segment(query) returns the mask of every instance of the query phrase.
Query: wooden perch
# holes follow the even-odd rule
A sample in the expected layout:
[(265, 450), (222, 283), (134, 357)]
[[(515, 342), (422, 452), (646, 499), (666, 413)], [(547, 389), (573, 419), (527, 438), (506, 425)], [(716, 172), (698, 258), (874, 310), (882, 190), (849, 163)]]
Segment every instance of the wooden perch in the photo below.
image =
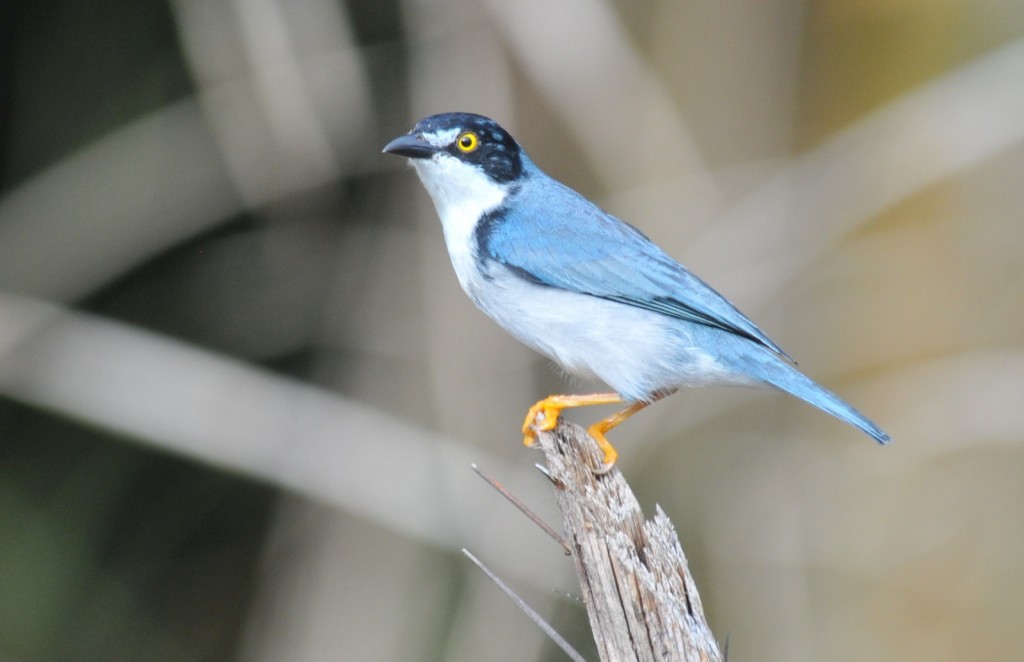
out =
[(631, 660), (704, 662), (724, 659), (706, 621), (698, 591), (672, 523), (659, 507), (652, 521), (645, 521), (637, 501), (618, 468), (601, 477), (594, 474), (592, 468), (601, 466), (602, 455), (595, 441), (580, 427), (562, 421), (554, 431), (540, 433), (537, 439), (547, 458), (547, 467), (556, 488), (556, 497), (573, 552), (584, 601), (601, 659), (606, 662)]

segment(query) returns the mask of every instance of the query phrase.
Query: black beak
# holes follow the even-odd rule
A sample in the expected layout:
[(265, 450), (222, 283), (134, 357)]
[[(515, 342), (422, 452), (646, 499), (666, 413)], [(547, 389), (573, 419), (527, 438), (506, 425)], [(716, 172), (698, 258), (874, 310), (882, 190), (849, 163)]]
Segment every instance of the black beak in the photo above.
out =
[(410, 158), (429, 158), (439, 150), (433, 146), (413, 135), (407, 134), (394, 139), (383, 148), (383, 153), (393, 154)]

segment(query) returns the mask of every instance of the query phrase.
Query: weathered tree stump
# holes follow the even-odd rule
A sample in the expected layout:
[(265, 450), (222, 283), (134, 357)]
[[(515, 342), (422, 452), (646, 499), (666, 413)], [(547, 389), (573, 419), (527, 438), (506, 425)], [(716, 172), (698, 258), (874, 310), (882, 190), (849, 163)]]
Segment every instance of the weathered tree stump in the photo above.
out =
[(545, 454), (569, 541), (572, 547), (583, 598), (601, 659), (607, 662), (628, 660), (705, 662), (724, 659), (706, 621), (698, 591), (672, 523), (659, 506), (652, 521), (645, 521), (638, 502), (617, 467), (604, 475), (596, 475), (592, 469), (601, 465), (602, 455), (595, 442), (581, 427), (561, 421), (555, 430), (538, 434), (538, 442)]

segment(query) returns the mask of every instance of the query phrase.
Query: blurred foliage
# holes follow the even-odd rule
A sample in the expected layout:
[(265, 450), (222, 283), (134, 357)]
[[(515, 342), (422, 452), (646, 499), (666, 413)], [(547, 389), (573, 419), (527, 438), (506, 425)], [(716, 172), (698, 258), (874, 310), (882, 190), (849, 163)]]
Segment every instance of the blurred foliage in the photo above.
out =
[[(54, 412), (35, 411), (7, 400), (0, 404), (0, 609), (0, 657), (27, 660), (205, 660), (233, 658), (254, 584), (254, 575), (273, 500), (272, 488), (131, 443), (107, 432), (83, 427)], [(112, 130), (193, 93), (188, 70), (178, 46), (175, 24), (167, 3), (104, 1), (88, 4), (58, 1), (5, 3), (0, 31), (3, 47), (3, 131), (0, 137), (0, 182), (8, 190)], [(88, 310), (174, 334), (187, 321), (166, 306), (175, 289), (154, 289), (153, 282), (177, 278), (199, 243), (242, 232), (240, 222), (228, 223), (181, 247), (174, 247), (75, 303)], [(197, 330), (186, 328), (180, 336), (195, 340)]]
[(1020, 645), (1024, 420), (1017, 401), (1024, 390), (1023, 192), (1024, 8), (1017, 3), (954, 0), (508, 3), (497, 0), (177, 0), (170, 2), (11, 0), (0, 5), (0, 658), (24, 660), (562, 660), (535, 629), (456, 553), (469, 545), (594, 660), (569, 564), (541, 536), (468, 476), (467, 461), (483, 461), (540, 510), (551, 500), (515, 435), (525, 406), (566, 381), (471, 308), (452, 277), (437, 221), (413, 175), (379, 148), (428, 113), (462, 109), (490, 114), (508, 126), (543, 168), (644, 230), (751, 314), (813, 376), (848, 397), (892, 432), (897, 444), (883, 452), (827, 417), (777, 395), (735, 391), (680, 393), (619, 429), (623, 469), (647, 505), (660, 502), (679, 528), (713, 626), (739, 660), (1008, 659)]
[(230, 659), (253, 591), (254, 574), (273, 493), (269, 488), (140, 447), (7, 402), (3, 407), (4, 442), (0, 448), (0, 529), (6, 533), (0, 541), (0, 631), (4, 655), (16, 659)]
[(84, 4), (57, 0), (5, 3), (4, 51), (6, 127), (3, 138), (2, 178), (9, 187), (110, 131), (193, 92), (188, 72), (178, 47), (174, 22), (166, 1), (129, 3), (113, 0)]

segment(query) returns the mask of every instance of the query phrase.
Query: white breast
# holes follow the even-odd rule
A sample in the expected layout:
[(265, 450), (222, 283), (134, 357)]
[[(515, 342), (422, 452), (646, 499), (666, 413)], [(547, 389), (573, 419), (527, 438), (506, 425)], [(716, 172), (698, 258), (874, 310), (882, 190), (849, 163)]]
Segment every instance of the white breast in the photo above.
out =
[(415, 159), (413, 164), (425, 188), (433, 201), (442, 225), (446, 243), (453, 265), (460, 283), (467, 294), (474, 298), (473, 285), (479, 278), (474, 251), (475, 241), (474, 234), (478, 220), (486, 213), (499, 207), (507, 196), (508, 188), (491, 180), (478, 168), (467, 164), (444, 153), (440, 153), (429, 159)]

